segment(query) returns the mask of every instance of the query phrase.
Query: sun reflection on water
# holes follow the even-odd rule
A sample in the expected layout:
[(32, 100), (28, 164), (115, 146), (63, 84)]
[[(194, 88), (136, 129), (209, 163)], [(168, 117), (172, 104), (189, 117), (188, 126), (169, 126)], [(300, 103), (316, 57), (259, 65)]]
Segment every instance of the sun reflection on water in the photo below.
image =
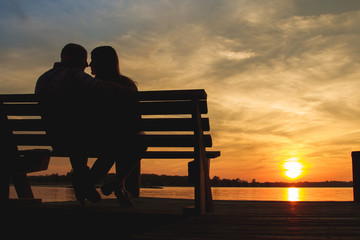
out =
[(300, 190), (302, 189), (298, 188), (293, 188), (293, 187), (291, 188), (287, 188), (285, 193), (284, 200), (287, 201), (300, 201), (301, 199)]

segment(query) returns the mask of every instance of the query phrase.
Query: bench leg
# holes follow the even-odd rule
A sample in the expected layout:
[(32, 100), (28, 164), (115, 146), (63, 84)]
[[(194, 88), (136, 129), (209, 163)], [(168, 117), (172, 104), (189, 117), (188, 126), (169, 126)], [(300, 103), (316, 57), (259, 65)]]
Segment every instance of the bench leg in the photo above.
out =
[(189, 170), (189, 183), (194, 184), (195, 186), (195, 208), (191, 210), (189, 209), (184, 209), (184, 213), (195, 214), (203, 214), (207, 212), (213, 212), (214, 210), (209, 174), (209, 169), (210, 159), (206, 159), (200, 168), (199, 163), (200, 162), (196, 161), (189, 162), (188, 166)]
[(17, 194), (19, 198), (34, 198), (33, 191), (32, 193), (31, 186), (27, 177), (26, 173), (24, 173), (18, 172), (20, 173), (15, 173), (12, 175), (13, 183), (15, 187)]
[(10, 180), (10, 176), (6, 173), (2, 174), (1, 173), (0, 180), (0, 186), (1, 202), (6, 201), (9, 199), (9, 194)]
[(213, 212), (214, 210), (213, 200), (212, 195), (210, 179), (209, 175), (210, 165), (210, 159), (206, 159), (206, 162), (204, 167), (205, 169), (205, 192), (206, 208), (206, 212)]

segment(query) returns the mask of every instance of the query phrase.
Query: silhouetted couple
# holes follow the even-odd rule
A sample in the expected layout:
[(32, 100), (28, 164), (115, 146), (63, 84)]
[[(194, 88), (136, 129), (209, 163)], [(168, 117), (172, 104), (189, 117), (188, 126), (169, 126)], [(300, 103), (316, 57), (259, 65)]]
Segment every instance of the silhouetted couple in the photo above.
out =
[[(137, 106), (137, 85), (130, 79), (120, 74), (118, 58), (115, 50), (108, 46), (97, 47), (91, 53), (91, 71), (95, 78), (85, 73), (84, 69), (89, 66), (87, 62), (87, 51), (81, 45), (69, 43), (63, 48), (61, 54), (61, 62), (55, 63), (53, 68), (42, 75), (37, 82), (35, 91), (40, 97), (40, 101), (43, 111), (42, 115), (47, 125), (47, 133), (51, 140), (55, 152), (69, 156), (73, 171), (73, 184), (76, 197), (81, 204), (85, 204), (86, 199), (93, 202), (98, 202), (101, 198), (94, 186), (104, 177), (115, 163), (116, 171), (116, 180), (103, 186), (101, 190), (106, 196), (114, 192), (121, 205), (133, 206), (130, 193), (125, 190), (123, 182), (128, 175), (138, 164), (141, 158), (140, 156), (146, 149), (139, 137), (138, 121), (140, 117)], [(95, 155), (99, 157), (90, 169), (87, 164), (89, 155)]]

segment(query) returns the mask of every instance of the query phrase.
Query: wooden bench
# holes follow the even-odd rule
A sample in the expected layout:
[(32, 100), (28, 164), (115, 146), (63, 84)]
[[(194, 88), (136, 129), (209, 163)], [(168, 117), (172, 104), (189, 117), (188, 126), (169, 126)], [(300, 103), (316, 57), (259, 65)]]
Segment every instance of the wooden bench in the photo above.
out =
[[(141, 130), (146, 133), (143, 137), (148, 149), (141, 159), (194, 159), (188, 164), (189, 180), (194, 186), (195, 203), (193, 207), (186, 210), (201, 214), (213, 211), (211, 189), (209, 181), (209, 159), (220, 157), (220, 151), (207, 151), (212, 145), (211, 136), (207, 133), (210, 129), (208, 118), (201, 116), (207, 113), (207, 93), (203, 90), (177, 90), (172, 91), (147, 91), (139, 92), (139, 106), (142, 117), (141, 122)], [(47, 165), (51, 156), (62, 157), (70, 157), (60, 153), (52, 152), (43, 122), (37, 96), (33, 94), (14, 94), (10, 95), (0, 95), (0, 114), (2, 143), (1, 148), (2, 165), (5, 167), (1, 173), (1, 192), (3, 199), (9, 198), (9, 181), (11, 177), (19, 198), (34, 198), (30, 185), (27, 180), (26, 173), (47, 169)], [(132, 183), (127, 183), (127, 189), (129, 185), (136, 189), (130, 189), (135, 196), (139, 194), (139, 180), (140, 169), (127, 179)], [(38, 149), (40, 150), (20, 151), (25, 148)]]

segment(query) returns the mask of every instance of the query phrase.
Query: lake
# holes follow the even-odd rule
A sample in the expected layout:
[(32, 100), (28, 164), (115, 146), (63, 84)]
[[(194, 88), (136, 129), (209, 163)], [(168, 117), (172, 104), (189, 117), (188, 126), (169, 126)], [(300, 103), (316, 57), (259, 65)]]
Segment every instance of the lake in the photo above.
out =
[[(258, 201), (353, 201), (353, 188), (333, 188), (280, 188), (258, 187), (254, 188), (250, 187), (213, 187), (212, 190), (214, 200), (235, 200)], [(68, 201), (76, 201), (72, 188), (59, 186), (32, 186), (33, 191), (35, 198), (42, 198), (43, 202)], [(169, 198), (192, 199), (194, 198), (194, 187), (164, 187), (160, 189), (152, 188), (141, 188), (140, 193), (141, 197)], [(10, 186), (10, 198), (17, 198), (17, 196), (13, 186)], [(114, 194), (109, 196), (102, 196), (102, 198), (115, 198)]]

